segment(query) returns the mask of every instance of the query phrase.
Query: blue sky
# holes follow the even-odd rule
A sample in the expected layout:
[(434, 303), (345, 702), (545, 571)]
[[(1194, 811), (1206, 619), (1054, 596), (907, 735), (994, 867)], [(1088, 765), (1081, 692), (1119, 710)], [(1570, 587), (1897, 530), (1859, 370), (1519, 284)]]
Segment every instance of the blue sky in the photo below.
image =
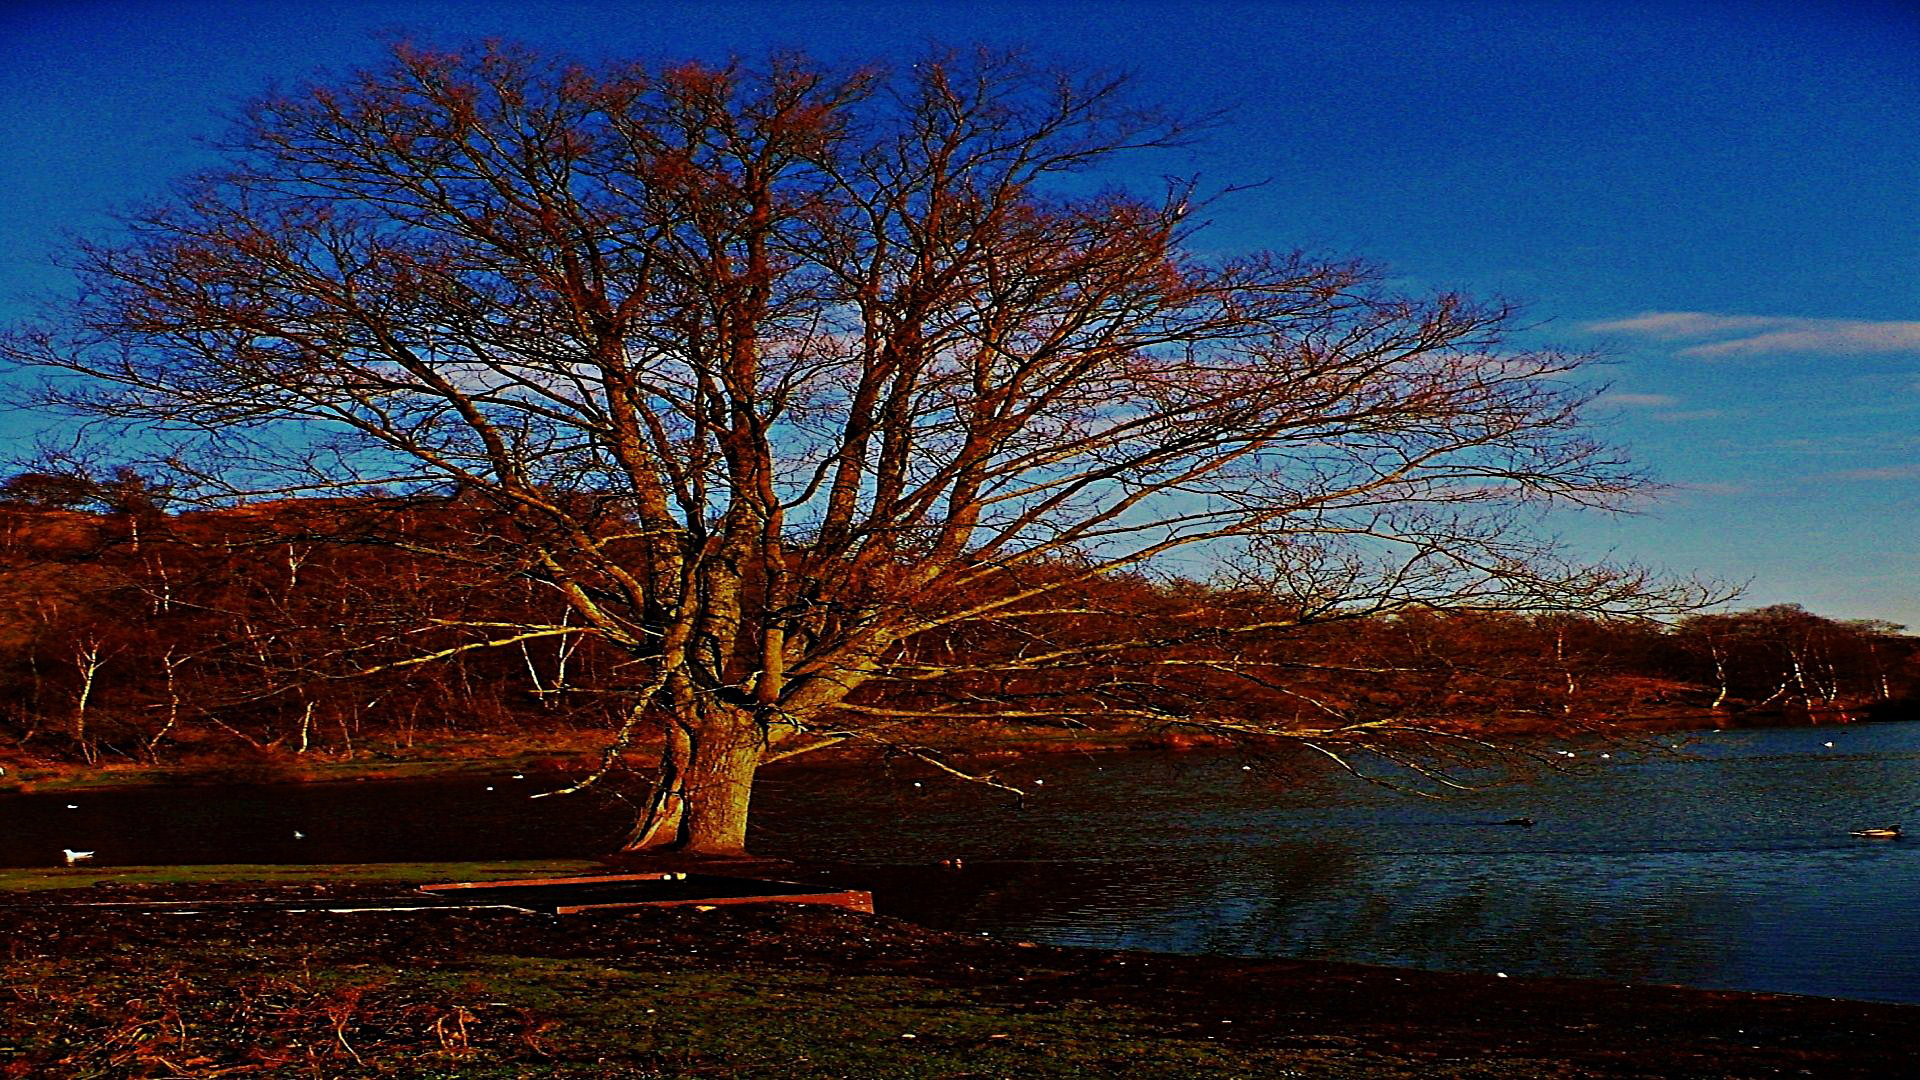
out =
[[(1920, 7), (1867, 2), (1399, 3), (549, 3), (27, 2), (0, 4), (0, 321), (23, 314), (27, 295), (61, 284), (47, 263), (69, 232), (99, 234), (115, 206), (162, 195), (169, 179), (209, 160), (194, 142), (219, 133), (232, 106), (274, 83), (379, 62), (382, 32), (404, 31), (441, 43), (494, 35), (587, 55), (723, 58), (794, 46), (833, 61), (908, 57), (932, 43), (1020, 45), (1063, 64), (1134, 71), (1146, 98), (1228, 114), (1207, 142), (1162, 164), (1216, 185), (1262, 182), (1215, 207), (1206, 241), (1224, 249), (1300, 247), (1377, 259), (1412, 287), (1450, 287), (1522, 301), (1541, 341), (1604, 352), (1613, 389), (1596, 423), (1672, 488), (1632, 518), (1566, 519), (1559, 527), (1573, 548), (1751, 584), (1742, 606), (1794, 601), (1827, 615), (1920, 624)], [(0, 417), (0, 442), (27, 429), (29, 417)]]

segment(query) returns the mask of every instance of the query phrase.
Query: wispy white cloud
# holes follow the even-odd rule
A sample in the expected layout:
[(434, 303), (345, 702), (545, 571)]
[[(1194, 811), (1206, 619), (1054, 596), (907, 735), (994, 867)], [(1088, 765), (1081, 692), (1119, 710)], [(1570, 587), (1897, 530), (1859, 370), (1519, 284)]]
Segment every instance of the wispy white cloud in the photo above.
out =
[(1920, 464), (1905, 464), (1891, 466), (1864, 468), (1840, 471), (1829, 475), (1837, 479), (1874, 481), (1920, 479)]
[(1597, 400), (1597, 404), (1630, 408), (1637, 407), (1662, 407), (1678, 405), (1679, 399), (1671, 395), (1651, 393), (1609, 392), (1600, 396)]
[(1800, 352), (1860, 354), (1871, 353), (1920, 353), (1920, 321), (1886, 321), (1718, 314), (1699, 312), (1649, 312), (1630, 317), (1587, 324), (1589, 331), (1647, 337), (1665, 341), (1699, 341), (1680, 350), (1681, 355), (1705, 357)]
[(1920, 353), (1920, 321), (1900, 322), (1864, 322), (1833, 320), (1818, 325), (1770, 331), (1732, 340), (1702, 344), (1682, 350), (1687, 355), (1703, 356), (1792, 352), (1859, 353)]
[(1625, 505), (1640, 511), (1696, 506), (1716, 499), (1766, 496), (1767, 493), (1743, 484), (1712, 482), (1686, 482), (1670, 481), (1634, 493), (1625, 500)]
[(1751, 490), (1747, 485), (1707, 482), (1699, 482), (1689, 483), (1683, 482), (1671, 484), (1672, 490), (1683, 493), (1707, 496), (1735, 496), (1749, 494)]
[(1759, 316), (1721, 315), (1698, 312), (1646, 312), (1632, 317), (1588, 324), (1587, 329), (1598, 332), (1633, 334), (1672, 340), (1754, 332), (1773, 328), (1784, 320), (1775, 317)]
[(1880, 431), (1840, 432), (1831, 430), (1816, 436), (1764, 437), (1757, 432), (1716, 441), (1713, 446), (1714, 452), (1724, 456), (1772, 458), (1869, 458), (1882, 461), (1890, 454), (1903, 456), (1920, 455), (1920, 434)]

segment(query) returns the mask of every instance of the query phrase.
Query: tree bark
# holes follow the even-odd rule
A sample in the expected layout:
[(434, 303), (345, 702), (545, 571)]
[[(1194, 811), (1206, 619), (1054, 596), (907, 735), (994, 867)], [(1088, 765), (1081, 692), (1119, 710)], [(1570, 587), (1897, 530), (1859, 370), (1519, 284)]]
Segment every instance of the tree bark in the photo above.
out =
[(734, 856), (746, 853), (746, 833), (752, 782), (767, 747), (752, 712), (727, 707), (689, 727), (676, 729), (669, 736), (652, 800), (625, 845), (625, 851), (664, 850), (708, 856)]

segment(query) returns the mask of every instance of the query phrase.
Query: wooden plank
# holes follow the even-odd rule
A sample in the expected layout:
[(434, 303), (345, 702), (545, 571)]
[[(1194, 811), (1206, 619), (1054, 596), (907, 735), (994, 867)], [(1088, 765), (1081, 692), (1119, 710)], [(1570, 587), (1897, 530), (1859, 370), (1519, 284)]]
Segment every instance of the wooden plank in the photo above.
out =
[(556, 906), (554, 910), (557, 915), (565, 915), (640, 908), (685, 906), (710, 907), (730, 905), (776, 903), (813, 904), (840, 907), (869, 914), (873, 913), (872, 893), (859, 890), (847, 890), (842, 892), (795, 894), (791, 895), (773, 894), (738, 897), (699, 898), (653, 901), (630, 901)]
[(578, 876), (546, 878), (511, 879), (490, 881), (423, 884), (417, 887), (421, 890), (430, 892), (465, 889), (519, 886), (544, 886), (630, 882), (652, 882), (684, 879), (688, 875), (669, 873), (654, 872), (651, 873)]

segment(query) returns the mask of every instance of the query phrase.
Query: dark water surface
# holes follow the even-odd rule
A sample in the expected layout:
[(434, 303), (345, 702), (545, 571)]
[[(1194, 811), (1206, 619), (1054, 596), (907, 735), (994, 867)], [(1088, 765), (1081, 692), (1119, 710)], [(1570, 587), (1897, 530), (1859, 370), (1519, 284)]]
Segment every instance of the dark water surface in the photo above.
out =
[[(1576, 748), (1567, 773), (1433, 803), (1332, 776), (1277, 786), (1227, 752), (1028, 757), (1004, 771), (1036, 793), (1023, 811), (984, 789), (959, 789), (921, 773), (812, 767), (769, 770), (757, 791), (754, 847), (759, 853), (888, 869), (881, 910), (944, 926), (1064, 944), (1255, 956), (1300, 956), (1447, 969), (1578, 976), (1920, 1002), (1920, 723), (1698, 734), (1673, 755)], [(0, 865), (57, 864), (61, 848), (96, 849), (99, 864), (358, 861), (554, 857), (603, 852), (628, 818), (620, 804), (582, 797), (528, 801), (541, 781), (503, 776), (424, 782), (128, 790), (0, 797)], [(1915, 836), (1903, 841), (1854, 840), (1847, 829), (1905, 820)], [(1538, 822), (1532, 829), (1494, 824), (1522, 814)], [(934, 864), (961, 858), (958, 872)]]

